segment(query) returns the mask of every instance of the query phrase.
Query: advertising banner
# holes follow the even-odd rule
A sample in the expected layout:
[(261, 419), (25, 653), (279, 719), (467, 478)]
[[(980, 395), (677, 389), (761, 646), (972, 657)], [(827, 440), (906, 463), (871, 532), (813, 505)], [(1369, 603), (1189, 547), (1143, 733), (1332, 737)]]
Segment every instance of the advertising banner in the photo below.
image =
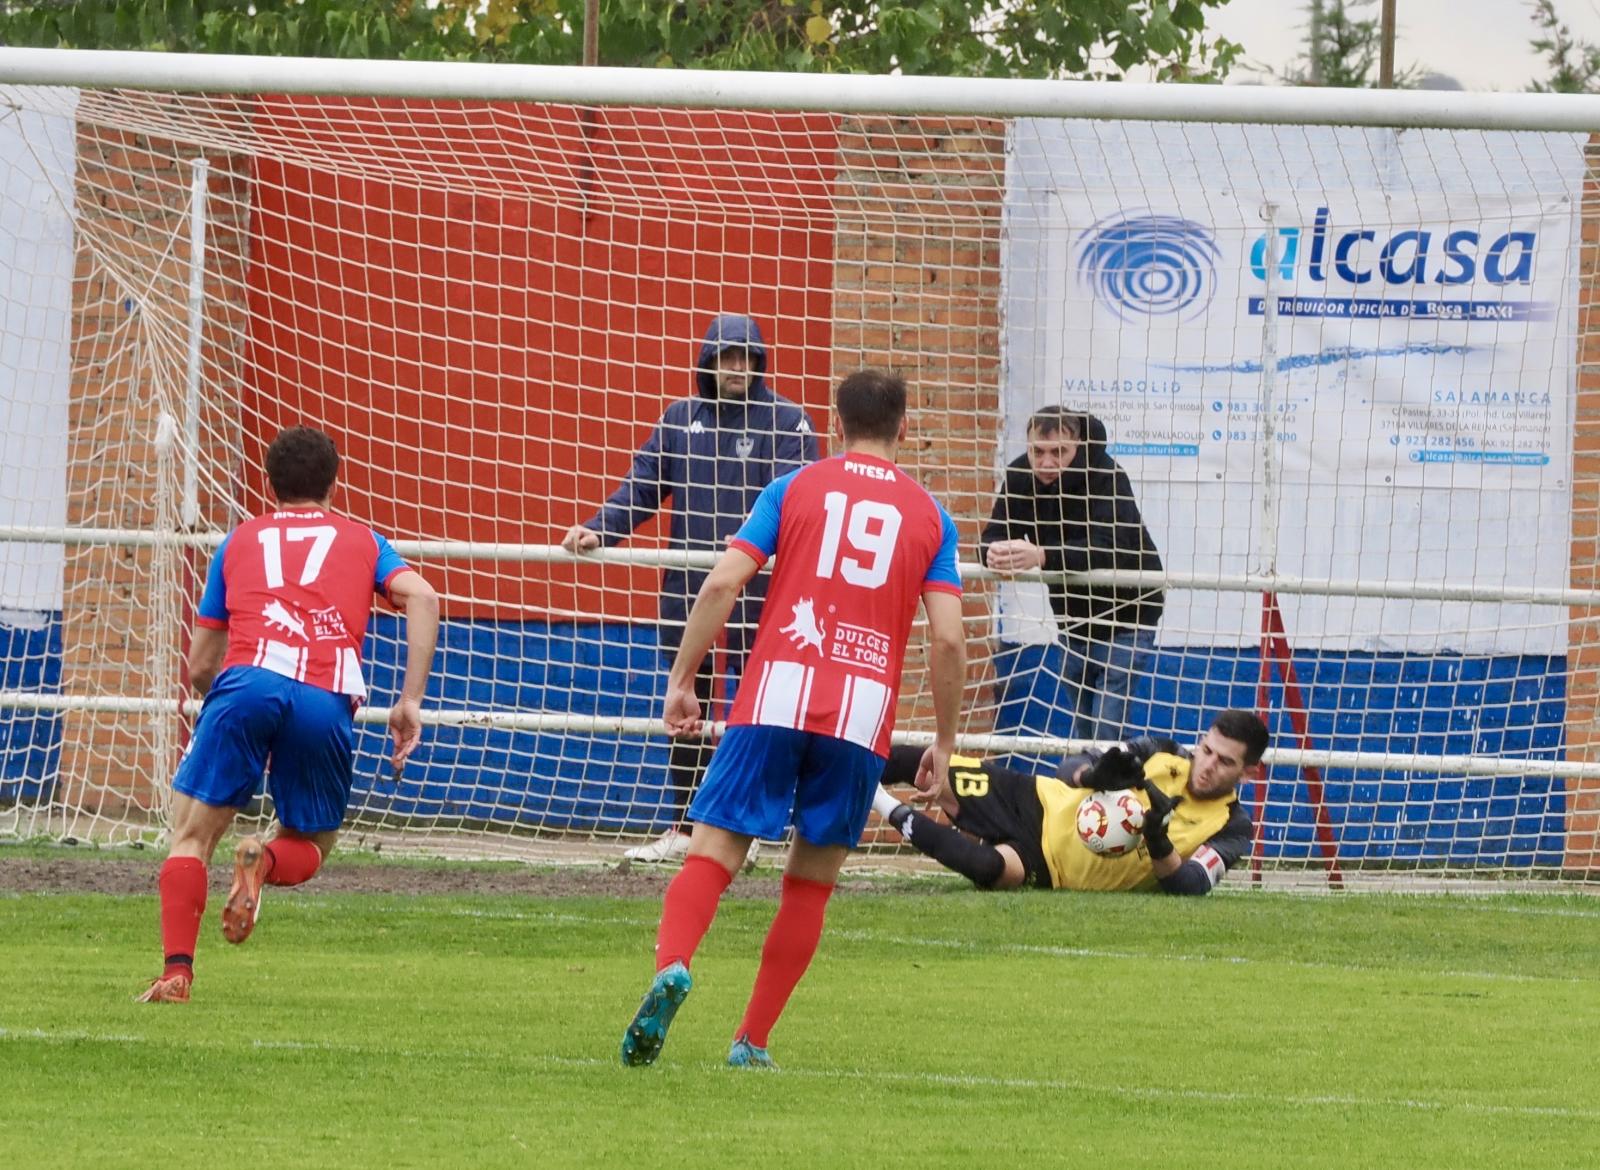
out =
[[(1014, 124), (1008, 157), (1005, 272), (1005, 460), (1022, 452), (1027, 416), (1055, 402), (1090, 411), (1106, 423), (1111, 453), (1127, 470), (1168, 571), (1228, 574), (1267, 571), (1319, 580), (1564, 587), (1569, 572), (1572, 403), (1575, 377), (1578, 210), (1583, 171), (1582, 138), (1566, 135), (1284, 127), (1111, 124), (1024, 120)], [(1566, 611), (1554, 607), (1285, 596), (1284, 605), (1295, 644), (1344, 649), (1560, 653), (1565, 646)], [(1175, 589), (1169, 596), (1161, 643), (1248, 645), (1258, 634), (1259, 596)], [(1048, 634), (1034, 590), (1007, 591), (1001, 639), (1030, 642)]]

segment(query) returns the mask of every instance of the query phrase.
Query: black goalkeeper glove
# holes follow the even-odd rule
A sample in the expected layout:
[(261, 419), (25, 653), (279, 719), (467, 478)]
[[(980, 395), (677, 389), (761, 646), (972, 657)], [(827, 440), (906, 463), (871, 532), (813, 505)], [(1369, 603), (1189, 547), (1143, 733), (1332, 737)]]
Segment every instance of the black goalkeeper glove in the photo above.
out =
[(1152, 861), (1159, 861), (1171, 855), (1176, 850), (1169, 837), (1168, 826), (1174, 809), (1185, 800), (1182, 794), (1170, 797), (1152, 782), (1144, 779), (1142, 786), (1149, 802), (1142, 829), (1147, 851)]
[(1114, 747), (1107, 750), (1088, 770), (1079, 783), (1083, 787), (1099, 791), (1116, 791), (1138, 788), (1144, 779), (1142, 766), (1136, 758), (1121, 747)]
[(1159, 753), (1181, 755), (1182, 749), (1172, 738), (1162, 736), (1146, 735), (1127, 741), (1123, 746), (1142, 764), (1148, 762), (1151, 757)]

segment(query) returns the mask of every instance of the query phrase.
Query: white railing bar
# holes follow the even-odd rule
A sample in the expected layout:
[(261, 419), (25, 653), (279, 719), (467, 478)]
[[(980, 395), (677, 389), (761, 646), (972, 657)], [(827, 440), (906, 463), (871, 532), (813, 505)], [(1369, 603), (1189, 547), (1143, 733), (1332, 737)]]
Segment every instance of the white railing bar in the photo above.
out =
[[(1315, 750), (1270, 749), (1262, 759), (1266, 765), (1331, 768), (1452, 775), (1532, 775), (1565, 778), (1600, 779), (1600, 764), (1527, 758)], [(553, 712), (423, 708), (423, 723), (435, 726), (470, 726), (505, 731), (562, 732), (578, 735), (616, 734), (638, 737), (664, 734), (659, 718), (590, 716)], [(132, 696), (76, 696), (19, 691), (0, 691), (0, 709), (141, 715), (197, 715), (201, 703), (196, 699), (161, 699)], [(958, 737), (959, 750), (981, 754), (1014, 753), (1056, 754), (1099, 745), (1034, 736), (979, 734)], [(384, 724), (390, 715), (387, 707), (362, 707), (355, 718), (361, 723)], [(901, 732), (895, 741), (923, 746), (933, 741), (931, 732)], [(711, 724), (712, 735), (721, 736), (724, 724)]]
[(314, 94), (573, 103), (589, 105), (804, 110), (860, 114), (936, 114), (984, 117), (1043, 117), (1220, 123), (1323, 124), (1590, 133), (1600, 129), (1600, 95), (1484, 93), (864, 75), (787, 73), (334, 59), (0, 47), (0, 84), (230, 93)]
[[(1366, 580), (1333, 580), (1263, 573), (1227, 574), (1132, 570), (1098, 570), (1082, 573), (1051, 573), (1036, 571), (1000, 574), (966, 561), (960, 565), (962, 580), (975, 581), (1007, 578), (1022, 581), (1060, 580), (1068, 584), (1141, 587), (1191, 591), (1240, 592), (1386, 599), (1525, 604), (1562, 607), (1600, 607), (1600, 589)], [(721, 555), (715, 552), (641, 548), (612, 548), (572, 555), (557, 545), (518, 543), (395, 539), (391, 543), (401, 555), (423, 561), (476, 560), (539, 563), (595, 563), (661, 567), (710, 568)], [(215, 549), (226, 534), (62, 527), (0, 526), (0, 543), (17, 543)]]

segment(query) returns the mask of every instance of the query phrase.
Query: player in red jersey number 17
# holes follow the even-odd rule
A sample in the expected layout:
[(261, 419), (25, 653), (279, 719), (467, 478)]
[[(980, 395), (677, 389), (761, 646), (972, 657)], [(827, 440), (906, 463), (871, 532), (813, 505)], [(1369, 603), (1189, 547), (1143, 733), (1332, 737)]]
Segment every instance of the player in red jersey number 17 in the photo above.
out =
[(296, 886), (314, 875), (333, 846), (345, 815), (352, 781), (354, 711), (367, 694), (360, 655), (375, 592), (406, 615), (407, 656), (401, 692), (390, 712), (391, 765), (398, 770), (421, 739), (421, 701), (438, 637), (438, 597), (430, 584), (403, 561), (382, 535), (329, 510), (340, 460), (330, 437), (311, 427), (293, 427), (279, 433), (266, 452), (266, 469), (277, 507), (231, 531), (217, 550), (199, 606), (187, 658), (191, 683), (206, 699), (173, 782), (171, 848), (159, 876), (164, 972), (137, 998), (142, 1002), (184, 1002), (189, 999), (198, 934), (207, 898), (207, 863), (238, 812), (253, 796), (270, 762), (268, 782), (280, 828), (270, 840), (248, 835), (236, 847), (232, 885), (221, 916), (226, 940), (241, 943), (254, 929), (263, 885)]

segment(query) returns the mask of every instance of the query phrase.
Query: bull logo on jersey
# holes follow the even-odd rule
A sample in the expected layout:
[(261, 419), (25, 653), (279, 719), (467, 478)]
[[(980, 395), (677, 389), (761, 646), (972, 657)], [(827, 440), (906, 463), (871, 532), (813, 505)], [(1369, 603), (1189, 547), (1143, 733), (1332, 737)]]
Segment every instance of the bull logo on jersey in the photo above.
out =
[(803, 598), (793, 606), (793, 615), (790, 623), (780, 629), (780, 633), (788, 635), (793, 645), (800, 647), (815, 647), (821, 654), (824, 637), (824, 631), (821, 621), (814, 613), (813, 598)]
[(268, 627), (280, 629), (287, 633), (292, 633), (302, 640), (307, 640), (308, 635), (304, 623), (292, 613), (278, 600), (273, 600), (263, 608), (262, 617)]
[(755, 445), (755, 440), (749, 436), (740, 436), (735, 443), (735, 450), (741, 459), (748, 459), (754, 451)]

